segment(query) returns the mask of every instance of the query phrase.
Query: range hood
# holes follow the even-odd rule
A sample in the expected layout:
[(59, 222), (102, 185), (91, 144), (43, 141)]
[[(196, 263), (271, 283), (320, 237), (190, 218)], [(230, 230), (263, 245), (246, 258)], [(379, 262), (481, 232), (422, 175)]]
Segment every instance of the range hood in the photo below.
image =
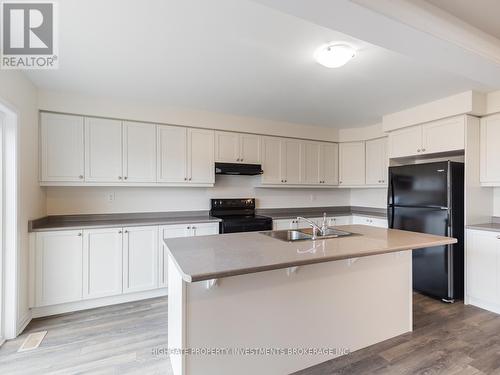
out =
[(260, 164), (250, 164), (228, 163), (215, 163), (215, 174), (224, 175), (246, 175), (250, 176), (255, 175), (259, 175), (263, 173), (262, 168)]

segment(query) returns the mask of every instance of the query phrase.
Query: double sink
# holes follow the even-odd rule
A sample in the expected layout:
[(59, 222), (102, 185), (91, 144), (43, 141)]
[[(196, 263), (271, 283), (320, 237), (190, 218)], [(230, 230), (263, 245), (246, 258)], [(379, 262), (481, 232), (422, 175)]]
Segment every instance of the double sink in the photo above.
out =
[[(280, 230), (264, 232), (260, 233), (273, 238), (288, 242), (309, 240), (313, 239), (313, 228), (305, 228), (307, 229), (293, 230)], [(316, 238), (317, 240), (324, 239), (336, 238), (340, 237), (349, 236), (353, 234), (350, 232), (344, 231), (329, 227), (322, 233), (317, 233)]]

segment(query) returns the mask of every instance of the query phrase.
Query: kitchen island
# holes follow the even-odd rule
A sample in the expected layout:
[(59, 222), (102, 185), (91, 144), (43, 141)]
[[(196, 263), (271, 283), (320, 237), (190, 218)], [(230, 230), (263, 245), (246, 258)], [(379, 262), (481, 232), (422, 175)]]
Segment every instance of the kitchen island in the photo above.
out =
[(169, 239), (164, 241), (169, 253), (168, 274), (169, 301), (168, 312), (168, 344), (174, 374), (288, 374), (407, 332), (412, 330), (412, 263), (411, 250), (454, 243), (456, 239), (425, 234), (357, 225), (337, 227), (355, 234), (347, 237), (310, 241), (284, 242), (256, 232)]

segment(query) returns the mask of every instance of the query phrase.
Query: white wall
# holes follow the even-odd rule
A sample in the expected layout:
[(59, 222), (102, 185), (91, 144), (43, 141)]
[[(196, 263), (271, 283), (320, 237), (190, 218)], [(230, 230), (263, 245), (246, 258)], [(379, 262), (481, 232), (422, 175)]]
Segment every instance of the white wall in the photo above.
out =
[(500, 188), (494, 188), (493, 191), (493, 216), (496, 216), (500, 217)]
[[(256, 197), (258, 208), (301, 207), (344, 205), (350, 205), (350, 195), (349, 190), (339, 189), (270, 189), (254, 188), (260, 177), (236, 176), (217, 176), (215, 188), (140, 188), (76, 187), (53, 187), (47, 188), (47, 214), (108, 213), (201, 210), (209, 209), (210, 198), (233, 198)], [(115, 195), (115, 200), (111, 202), (107, 199), (110, 193)]]
[(337, 141), (338, 133), (336, 128), (321, 127), (304, 124), (289, 123), (256, 118), (246, 117), (181, 108), (166, 107), (165, 103), (157, 103), (133, 101), (122, 98), (96, 97), (65, 92), (39, 91), (39, 108), (43, 110), (93, 116), (108, 117), (130, 120), (152, 122), (167, 124), (191, 126), (224, 130), (229, 130), (253, 133), (311, 139), (329, 141)]
[(350, 198), (350, 205), (354, 206), (358, 206), (378, 208), (386, 208), (387, 204), (387, 188), (357, 188), (355, 189), (351, 189)]
[(19, 168), (19, 232), (19, 254), (18, 271), (19, 275), (18, 284), (19, 297), (18, 302), (18, 325), (29, 319), (28, 298), (28, 263), (29, 245), (27, 229), (29, 220), (45, 215), (45, 194), (38, 184), (38, 117), (37, 90), (21, 72), (0, 70), (0, 100), (18, 114), (19, 158), (18, 162)]

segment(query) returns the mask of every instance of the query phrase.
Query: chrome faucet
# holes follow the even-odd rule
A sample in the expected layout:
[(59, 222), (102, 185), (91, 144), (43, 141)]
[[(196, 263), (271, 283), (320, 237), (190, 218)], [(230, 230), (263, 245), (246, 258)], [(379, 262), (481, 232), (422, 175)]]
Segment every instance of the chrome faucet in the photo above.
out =
[(323, 237), (326, 233), (327, 228), (326, 221), (326, 213), (324, 213), (322, 226), (321, 227), (309, 219), (300, 216), (295, 219), (298, 221), (302, 221), (300, 220), (307, 222), (312, 228), (312, 240), (316, 240), (317, 238), (317, 233), (319, 232)]

